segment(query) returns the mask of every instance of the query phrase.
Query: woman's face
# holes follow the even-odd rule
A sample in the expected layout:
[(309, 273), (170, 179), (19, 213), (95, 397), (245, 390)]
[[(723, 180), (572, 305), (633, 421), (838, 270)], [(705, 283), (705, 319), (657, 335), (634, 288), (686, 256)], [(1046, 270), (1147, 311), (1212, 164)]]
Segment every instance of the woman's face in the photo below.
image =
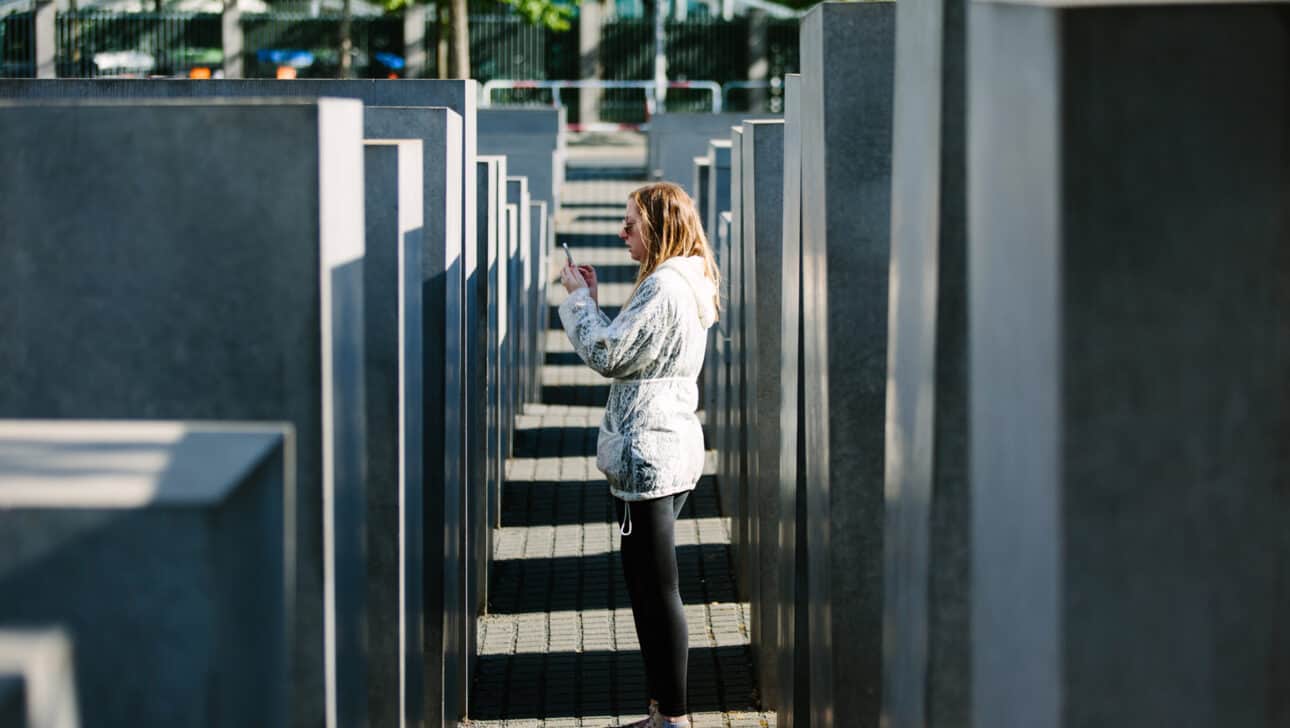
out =
[(628, 200), (626, 207), (624, 222), (619, 232), (619, 236), (627, 245), (631, 258), (638, 263), (645, 260), (646, 248), (641, 233), (641, 226), (639, 212), (634, 201)]

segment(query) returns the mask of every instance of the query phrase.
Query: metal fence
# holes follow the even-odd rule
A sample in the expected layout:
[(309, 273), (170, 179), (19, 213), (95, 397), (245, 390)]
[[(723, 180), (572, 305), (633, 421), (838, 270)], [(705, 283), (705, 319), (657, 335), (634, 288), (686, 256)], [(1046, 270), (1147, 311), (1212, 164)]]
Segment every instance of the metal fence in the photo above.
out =
[(35, 10), (24, 10), (9, 13), (0, 18), (0, 77), (22, 77), (35, 75)]
[[(247, 77), (273, 77), (279, 74), (279, 69), (289, 68), (294, 75), (301, 78), (337, 78), (340, 73), (340, 43), (342, 18), (336, 16), (275, 13), (262, 15), (243, 16), (242, 23), (246, 50), (244, 72)], [(351, 19), (353, 74), (363, 78), (402, 77), (404, 45), (402, 17), (395, 15), (376, 17), (356, 17)]]
[[(220, 15), (214, 14), (166, 12), (118, 12), (83, 10), (59, 13), (56, 20), (57, 74), (64, 77), (129, 76), (181, 76), (203, 68), (218, 76), (223, 64)], [(565, 32), (532, 25), (516, 14), (472, 14), (470, 24), (472, 75), (481, 81), (500, 79), (571, 80), (581, 76), (577, 24)], [(341, 18), (334, 14), (276, 13), (242, 16), (245, 76), (272, 77), (286, 69), (300, 77), (335, 77), (339, 74)], [(729, 20), (701, 16), (666, 23), (670, 79), (724, 82), (746, 80), (750, 62), (750, 23), (746, 17)], [(404, 41), (402, 15), (358, 16), (351, 20), (354, 74), (361, 77), (403, 76)], [(602, 25), (600, 60), (605, 80), (652, 79), (653, 31), (650, 20), (619, 18)], [(0, 76), (34, 76), (34, 12), (27, 10), (0, 17)], [(772, 78), (797, 69), (797, 21), (770, 20), (765, 25), (763, 54)], [(602, 119), (638, 122), (643, 106), (639, 90), (606, 91), (602, 99)], [(710, 101), (702, 93), (669, 92), (666, 107), (671, 110), (709, 108)], [(550, 103), (550, 93), (518, 89), (493, 99), (499, 103)], [(435, 76), (440, 25), (431, 12), (427, 24), (428, 76)], [(733, 110), (746, 109), (749, 94), (740, 92), (726, 99)], [(565, 102), (577, 109), (576, 91)]]
[(218, 66), (222, 63), (220, 15), (216, 14), (161, 12), (127, 13), (87, 10), (59, 14), (56, 20), (57, 74), (64, 77), (178, 75), (198, 66)]

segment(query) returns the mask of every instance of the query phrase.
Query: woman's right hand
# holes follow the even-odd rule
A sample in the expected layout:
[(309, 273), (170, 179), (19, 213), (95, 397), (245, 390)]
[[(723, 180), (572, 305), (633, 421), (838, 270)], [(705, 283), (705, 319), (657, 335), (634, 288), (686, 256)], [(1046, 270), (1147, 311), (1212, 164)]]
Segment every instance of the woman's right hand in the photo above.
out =
[(589, 265), (577, 265), (577, 269), (589, 289), (590, 297), (598, 304), (598, 285), (596, 273), (594, 267)]
[(565, 266), (561, 271), (561, 281), (567, 292), (572, 293), (581, 288), (590, 288), (578, 269), (571, 266)]

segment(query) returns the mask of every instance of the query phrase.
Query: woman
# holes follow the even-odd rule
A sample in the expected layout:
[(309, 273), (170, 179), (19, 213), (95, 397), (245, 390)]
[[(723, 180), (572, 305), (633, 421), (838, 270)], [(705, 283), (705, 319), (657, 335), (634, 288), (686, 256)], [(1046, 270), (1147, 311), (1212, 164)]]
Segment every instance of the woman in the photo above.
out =
[(649, 716), (631, 728), (680, 728), (689, 725), (686, 702), (688, 635), (678, 584), (673, 524), (702, 473), (704, 462), (703, 434), (697, 416), (697, 376), (703, 364), (708, 329), (717, 319), (719, 274), (692, 200), (679, 186), (659, 182), (631, 192), (619, 236), (639, 266), (635, 289), (619, 316), (611, 321), (598, 307), (596, 274), (590, 266), (567, 267), (562, 272), (562, 282), (570, 294), (559, 310), (562, 324), (582, 360), (595, 371), (613, 380), (598, 437), (597, 464), (608, 480), (622, 534), (621, 558), (649, 686)]

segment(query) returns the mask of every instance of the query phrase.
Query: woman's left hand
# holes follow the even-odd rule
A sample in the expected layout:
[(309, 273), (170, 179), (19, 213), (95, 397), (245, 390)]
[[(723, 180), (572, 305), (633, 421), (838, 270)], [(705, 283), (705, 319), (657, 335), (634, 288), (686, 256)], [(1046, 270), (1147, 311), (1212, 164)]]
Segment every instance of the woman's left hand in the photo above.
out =
[(575, 268), (566, 265), (561, 272), (561, 280), (567, 292), (571, 293), (578, 289), (588, 287), (587, 283), (580, 272)]

